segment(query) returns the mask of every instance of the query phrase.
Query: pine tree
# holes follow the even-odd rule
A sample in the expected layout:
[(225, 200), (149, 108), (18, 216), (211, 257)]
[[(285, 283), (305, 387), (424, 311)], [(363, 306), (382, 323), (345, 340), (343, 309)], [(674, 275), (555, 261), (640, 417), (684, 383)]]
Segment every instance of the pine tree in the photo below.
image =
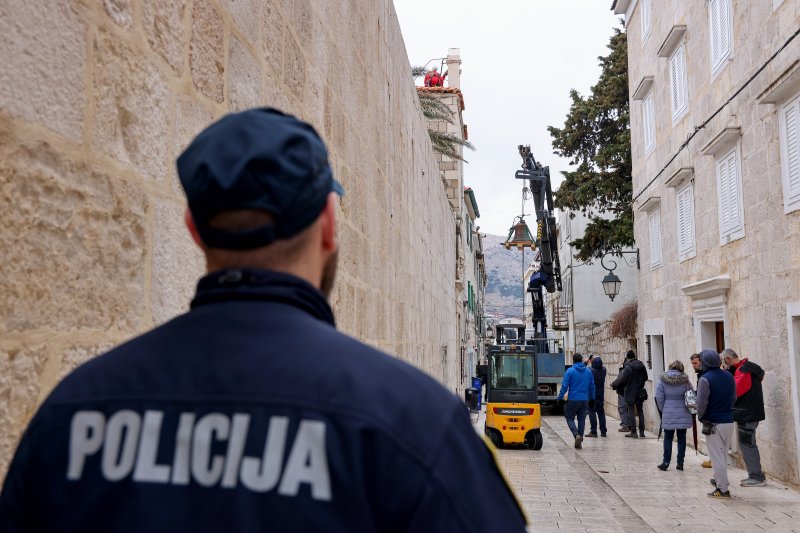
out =
[[(579, 211), (591, 218), (584, 235), (570, 243), (577, 249), (576, 258), (583, 261), (600, 258), (606, 253), (634, 245), (632, 200), (632, 168), (630, 140), (626, 33), (616, 28), (608, 46), (611, 51), (606, 57), (598, 57), (602, 70), (599, 80), (591, 89), (591, 93), (586, 99), (573, 89), (570, 93), (572, 103), (563, 128), (548, 127), (555, 153), (570, 159), (570, 163), (577, 166), (576, 170), (562, 172), (565, 180), (555, 194), (555, 205), (562, 209), (570, 209), (573, 213)], [(606, 219), (596, 215), (609, 212), (614, 218)]]

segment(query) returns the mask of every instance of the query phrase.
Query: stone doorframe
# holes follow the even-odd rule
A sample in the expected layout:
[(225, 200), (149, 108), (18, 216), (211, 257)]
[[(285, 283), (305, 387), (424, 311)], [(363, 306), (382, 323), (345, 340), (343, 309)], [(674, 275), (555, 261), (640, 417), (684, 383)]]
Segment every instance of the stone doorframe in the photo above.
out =
[(796, 442), (797, 464), (800, 469), (800, 393), (798, 380), (800, 380), (800, 370), (797, 363), (800, 358), (800, 301), (787, 303), (787, 323), (790, 375)]
[(725, 332), (726, 346), (728, 337), (727, 308), (727, 295), (731, 285), (730, 276), (718, 276), (684, 286), (681, 290), (692, 299), (692, 321), (695, 337), (696, 349), (698, 353), (703, 349), (702, 330), (703, 323), (714, 322), (723, 322)]

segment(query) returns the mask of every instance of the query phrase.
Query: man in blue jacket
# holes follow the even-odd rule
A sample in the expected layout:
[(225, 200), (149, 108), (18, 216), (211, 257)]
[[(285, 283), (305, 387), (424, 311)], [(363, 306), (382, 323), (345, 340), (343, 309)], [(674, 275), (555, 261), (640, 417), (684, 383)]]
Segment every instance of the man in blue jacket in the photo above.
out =
[(710, 481), (717, 488), (707, 495), (713, 498), (730, 498), (729, 485), (727, 473), (727, 453), (733, 439), (733, 405), (736, 400), (736, 391), (734, 379), (731, 373), (721, 369), (721, 359), (717, 352), (711, 349), (702, 351), (700, 355), (702, 363), (703, 375), (698, 381), (696, 403), (697, 417), (703, 424), (703, 432), (706, 436), (706, 442), (715, 477)]
[[(587, 412), (590, 404), (594, 405), (595, 391), (595, 385), (592, 373), (588, 370), (583, 362), (581, 354), (577, 353), (573, 355), (573, 366), (566, 371), (558, 397), (558, 401), (562, 401), (566, 393), (568, 397), (564, 410), (564, 414), (569, 428), (574, 437), (574, 445), (575, 449), (581, 449)], [(575, 421), (577, 416), (577, 428)]]
[(228, 115), (202, 132), (178, 159), (178, 174), (188, 199), (187, 226), (207, 260), (208, 274), (200, 280), (189, 312), (82, 365), (58, 385), (31, 421), (13, 459), (0, 496), (0, 532), (27, 531), (149, 531), (525, 531), (525, 517), (486, 445), (479, 439), (460, 400), (420, 370), (336, 331), (327, 298), (333, 283), (337, 256), (336, 209), (341, 187), (334, 179), (324, 144), (312, 126), (272, 109), (256, 109)]

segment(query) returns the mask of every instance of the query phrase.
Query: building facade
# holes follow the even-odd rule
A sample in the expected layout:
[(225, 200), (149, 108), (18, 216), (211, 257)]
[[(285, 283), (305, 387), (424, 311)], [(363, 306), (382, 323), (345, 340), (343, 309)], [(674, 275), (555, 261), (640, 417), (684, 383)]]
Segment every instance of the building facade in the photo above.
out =
[[(590, 220), (586, 215), (578, 212), (573, 215), (569, 210), (560, 212), (558, 217), (559, 253), (562, 272), (562, 292), (548, 299), (548, 311), (553, 318), (547, 322), (560, 331), (565, 353), (569, 356), (576, 352), (585, 354), (598, 353), (596, 344), (587, 342), (587, 337), (593, 337), (595, 328), (607, 322), (613, 313), (626, 304), (636, 298), (639, 267), (639, 258), (633, 254), (625, 254), (621, 257), (608, 255), (603, 260), (621, 281), (618, 295), (612, 300), (605, 294), (602, 284), (603, 277), (610, 271), (603, 267), (600, 260), (593, 260), (592, 264), (581, 262), (575, 259), (576, 250), (569, 243), (584, 235), (585, 229)], [(612, 355), (604, 349), (602, 355)], [(622, 354), (614, 354), (618, 359)]]
[[(439, 172), (452, 212), (455, 237), (455, 260), (454, 265), (455, 287), (454, 315), (456, 320), (455, 333), (457, 343), (460, 390), (471, 386), (471, 378), (475, 373), (475, 366), (482, 356), (484, 349), (482, 338), (483, 297), (488, 279), (483, 258), (481, 236), (477, 230), (476, 221), (480, 215), (475, 195), (471, 188), (464, 186), (464, 161), (437, 152)], [(467, 140), (467, 128), (463, 118), (464, 98), (460, 88), (461, 61), (459, 48), (449, 48), (446, 60), (447, 81), (443, 86), (417, 87), (418, 93), (435, 98), (450, 110), (452, 121), (438, 120), (428, 120), (428, 127), (432, 130), (452, 135), (463, 140)], [(457, 150), (460, 155), (464, 149), (458, 145)]]
[(676, 358), (688, 364), (690, 354), (705, 349), (731, 348), (765, 368), (766, 419), (758, 428), (762, 464), (766, 473), (786, 482), (800, 485), (800, 406), (798, 400), (800, 344), (800, 70), (800, 0), (749, 1), (745, 0), (617, 0), (611, 9), (625, 16), (628, 38), (635, 233), (643, 252), (639, 283), (639, 344), (654, 379), (658, 369)]

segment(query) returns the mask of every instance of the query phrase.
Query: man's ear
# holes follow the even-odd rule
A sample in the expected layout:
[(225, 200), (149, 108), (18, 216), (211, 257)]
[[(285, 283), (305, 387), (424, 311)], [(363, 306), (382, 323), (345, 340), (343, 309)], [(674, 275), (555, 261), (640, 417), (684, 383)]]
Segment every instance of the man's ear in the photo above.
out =
[(338, 244), (336, 233), (336, 210), (339, 200), (339, 196), (335, 192), (331, 192), (328, 197), (327, 202), (323, 210), (321, 218), (322, 242), (323, 249), (331, 252), (336, 251)]
[(206, 248), (200, 236), (190, 210), (187, 208), (185, 212), (185, 223), (193, 239), (198, 246), (201, 250), (205, 250)]

